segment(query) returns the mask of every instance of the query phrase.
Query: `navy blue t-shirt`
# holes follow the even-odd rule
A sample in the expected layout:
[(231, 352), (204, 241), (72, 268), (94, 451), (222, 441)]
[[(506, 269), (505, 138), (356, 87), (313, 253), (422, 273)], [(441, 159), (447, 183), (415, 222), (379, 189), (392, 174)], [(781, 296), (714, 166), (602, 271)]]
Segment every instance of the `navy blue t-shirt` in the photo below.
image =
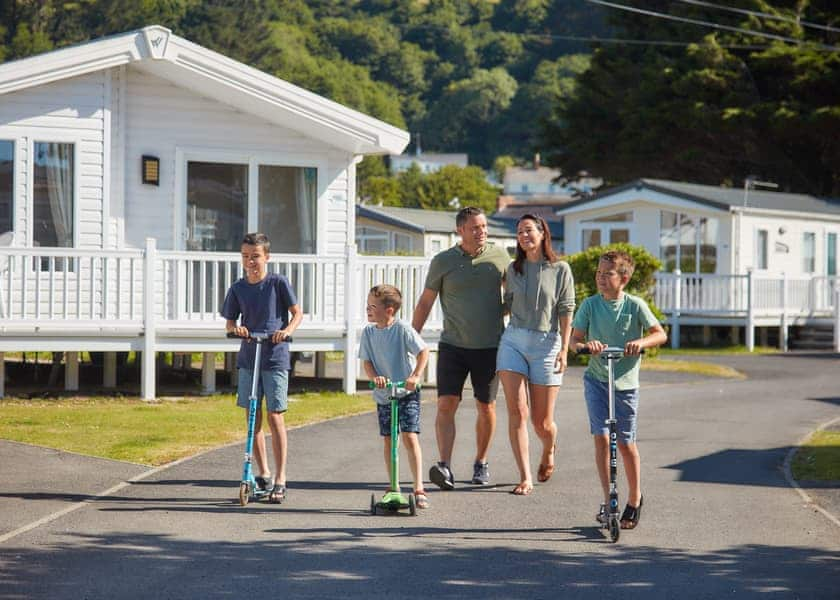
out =
[[(241, 317), (239, 324), (246, 327), (250, 332), (273, 332), (287, 327), (289, 322), (289, 307), (297, 304), (297, 299), (287, 278), (281, 275), (270, 273), (261, 281), (253, 285), (244, 278), (237, 280), (228, 291), (220, 315), (226, 319), (235, 321)], [(261, 354), (261, 370), (287, 370), (291, 369), (290, 360), (289, 345), (286, 341), (278, 344), (265, 340)], [(243, 339), (236, 364), (240, 368), (253, 369), (254, 365), (256, 344)]]

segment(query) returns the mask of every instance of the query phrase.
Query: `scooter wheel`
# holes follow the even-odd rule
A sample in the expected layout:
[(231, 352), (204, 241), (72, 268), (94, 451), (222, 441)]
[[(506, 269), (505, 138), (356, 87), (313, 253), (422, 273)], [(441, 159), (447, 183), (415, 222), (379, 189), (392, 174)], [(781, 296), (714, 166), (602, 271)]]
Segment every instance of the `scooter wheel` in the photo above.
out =
[(370, 510), (371, 514), (375, 516), (377, 513), (377, 506), (375, 498), (375, 494), (371, 494), (370, 506)]
[(239, 494), (239, 501), (241, 506), (245, 506), (248, 504), (250, 497), (250, 486), (246, 483), (240, 483)]
[(609, 521), (609, 528), (610, 538), (613, 543), (617, 542), (620, 536), (620, 526), (619, 521), (617, 517), (611, 517)]
[(411, 516), (416, 516), (416, 503), (415, 498), (413, 494), (409, 494), (408, 497), (409, 512)]

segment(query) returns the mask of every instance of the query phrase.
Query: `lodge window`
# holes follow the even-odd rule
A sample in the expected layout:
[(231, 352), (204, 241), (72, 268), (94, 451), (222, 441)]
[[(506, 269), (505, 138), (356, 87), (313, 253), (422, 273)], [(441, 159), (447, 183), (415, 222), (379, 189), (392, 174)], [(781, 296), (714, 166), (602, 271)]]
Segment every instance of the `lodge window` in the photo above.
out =
[(581, 249), (585, 250), (591, 247), (599, 246), (603, 243), (630, 243), (630, 230), (633, 220), (633, 212), (624, 212), (599, 217), (581, 222)]
[(827, 242), (826, 255), (827, 259), (826, 274), (829, 276), (837, 276), (837, 234), (832, 232), (827, 234)]
[(802, 266), (805, 273), (815, 273), (815, 263), (816, 245), (815, 234), (812, 232), (805, 232), (803, 235), (802, 254), (803, 260)]
[[(259, 230), (271, 239), (271, 253), (294, 253), (315, 254), (316, 248), (317, 169), (309, 167), (293, 167), (261, 164), (256, 166), (257, 196), (255, 207), (249, 207), (249, 178), (252, 170), (248, 163), (232, 163), (189, 161), (187, 165), (187, 208), (186, 223), (187, 231), (186, 248), (190, 250), (211, 251), (238, 251), (243, 237), (249, 230)], [(249, 209), (256, 213), (256, 225), (249, 225)]]
[(668, 211), (660, 211), (660, 257), (665, 271), (671, 272), (678, 268), (684, 273), (715, 273), (717, 265), (717, 244), (719, 225), (718, 219), (684, 214)]
[(0, 140), (0, 236), (4, 233), (13, 231), (14, 225), (14, 142), (6, 140)]
[(756, 233), (756, 270), (768, 270), (768, 253), (769, 239), (767, 230), (759, 229)]
[[(71, 143), (47, 142), (34, 142), (33, 175), (33, 246), (68, 248), (74, 246), (75, 198), (75, 145)], [(66, 264), (63, 258), (41, 257), (39, 270), (74, 270), (72, 261)]]

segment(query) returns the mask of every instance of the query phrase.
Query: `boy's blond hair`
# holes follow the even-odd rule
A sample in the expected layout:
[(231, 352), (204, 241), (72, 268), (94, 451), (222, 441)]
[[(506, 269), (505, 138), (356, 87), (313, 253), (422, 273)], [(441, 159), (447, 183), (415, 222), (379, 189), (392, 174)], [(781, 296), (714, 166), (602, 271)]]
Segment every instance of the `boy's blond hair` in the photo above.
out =
[(379, 300), (381, 300), (384, 307), (387, 308), (393, 308), (395, 313), (400, 310), (402, 303), (402, 295), (400, 290), (396, 286), (385, 284), (380, 284), (371, 288), (369, 293)]
[(626, 252), (618, 250), (612, 250), (601, 255), (598, 262), (603, 261), (612, 264), (620, 275), (627, 275), (630, 279), (634, 273), (635, 263), (632, 257)]

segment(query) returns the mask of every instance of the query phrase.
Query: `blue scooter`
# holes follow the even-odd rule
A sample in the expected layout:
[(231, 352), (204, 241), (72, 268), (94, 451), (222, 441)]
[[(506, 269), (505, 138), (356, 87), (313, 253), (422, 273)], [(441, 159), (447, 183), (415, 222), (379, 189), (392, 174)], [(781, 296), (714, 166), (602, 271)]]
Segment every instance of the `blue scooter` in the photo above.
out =
[[(248, 416), (248, 428), (242, 477), (239, 489), (239, 501), (241, 506), (246, 506), (251, 499), (258, 500), (268, 496), (273, 489), (273, 485), (268, 485), (264, 488), (258, 487), (252, 469), (253, 446), (255, 437), (256, 417), (259, 400), (257, 396), (261, 363), (261, 355), (263, 344), (272, 334), (265, 332), (249, 332), (248, 339), (256, 343), (254, 367), (249, 401)], [(227, 334), (228, 338), (241, 338), (233, 332)], [(291, 342), (293, 338), (287, 337), (284, 341)]]

